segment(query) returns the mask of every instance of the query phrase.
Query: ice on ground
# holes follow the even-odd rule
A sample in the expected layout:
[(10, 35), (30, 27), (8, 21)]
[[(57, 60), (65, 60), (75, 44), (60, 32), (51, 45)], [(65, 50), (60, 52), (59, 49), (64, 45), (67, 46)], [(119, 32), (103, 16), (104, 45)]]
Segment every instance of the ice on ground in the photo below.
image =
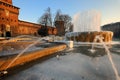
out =
[[(108, 59), (107, 55), (103, 55), (105, 56), (90, 58), (92, 57), (88, 56), (78, 53), (74, 53), (71, 51), (67, 53), (66, 54), (68, 55), (61, 56), (60, 55), (59, 60), (55, 57), (45, 61), (42, 63), (37, 64), (30, 68), (20, 72), (5, 79), (8, 80), (115, 80), (115, 76), (113, 71), (109, 60)], [(112, 54), (114, 60), (119, 73), (120, 75), (120, 65), (119, 60), (120, 62), (120, 56), (119, 56), (116, 54)]]

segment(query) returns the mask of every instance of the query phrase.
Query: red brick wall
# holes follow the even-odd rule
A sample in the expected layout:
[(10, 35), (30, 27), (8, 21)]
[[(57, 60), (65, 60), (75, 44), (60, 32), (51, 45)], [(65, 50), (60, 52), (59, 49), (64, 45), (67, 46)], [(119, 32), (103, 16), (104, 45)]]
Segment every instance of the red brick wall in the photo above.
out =
[(18, 29), (18, 34), (21, 35), (32, 35), (36, 34), (39, 28), (41, 28), (41, 25), (39, 24), (32, 23), (24, 21), (20, 21), (19, 19), (18, 26), (19, 24)]
[[(6, 37), (7, 32), (9, 31), (11, 35), (11, 36), (26, 35), (32, 35), (36, 34), (39, 28), (41, 28), (41, 25), (25, 21), (18, 20), (19, 10), (19, 8), (15, 6), (12, 5), (12, 0), (0, 0), (0, 36)], [(57, 32), (58, 31), (54, 28), (47, 27), (49, 28), (49, 34), (56, 34)]]
[(0, 0), (6, 3), (12, 4), (12, 0)]
[[(13, 28), (11, 27), (17, 27), (18, 25), (18, 18), (19, 12), (19, 8), (12, 5), (11, 5), (12, 3), (12, 1), (10, 0), (7, 1), (11, 3), (11, 4), (5, 3), (4, 1), (6, 0), (2, 0), (1, 2), (0, 0), (0, 32), (1, 30), (4, 36), (5, 36), (7, 31), (10, 31), (11, 35), (14, 33), (14, 30), (12, 30)], [(9, 30), (7, 29), (8, 27), (9, 25)]]

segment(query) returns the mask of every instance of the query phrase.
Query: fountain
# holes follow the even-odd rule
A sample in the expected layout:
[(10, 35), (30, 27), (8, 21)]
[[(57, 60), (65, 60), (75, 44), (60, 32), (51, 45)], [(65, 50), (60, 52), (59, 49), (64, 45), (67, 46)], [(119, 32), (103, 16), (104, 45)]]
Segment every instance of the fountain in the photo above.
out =
[(5, 70), (7, 70), (18, 58), (28, 49), (32, 46), (36, 44), (41, 40), (39, 38), (38, 40), (28, 46), (15, 57), (12, 61), (13, 62), (10, 62), (8, 66), (7, 66)]
[[(108, 56), (109, 60), (110, 61), (115, 74), (116, 78), (116, 80), (120, 80), (120, 78), (117, 70), (114, 63), (110, 52), (108, 48), (104, 42), (103, 41), (104, 38), (100, 35), (97, 35), (94, 40), (94, 42), (98, 42), (96, 41), (99, 40), (101, 44), (102, 44), (105, 49)], [(94, 49), (95, 45), (94, 47), (95, 44), (92, 44), (92, 49), (90, 49), (91, 53), (94, 53), (95, 50)]]
[[(19, 36), (12, 38), (8, 40), (1, 41), (0, 44), (0, 56), (5, 56), (15, 54), (20, 52), (20, 50), (22, 50), (30, 44), (32, 44), (37, 38), (30, 36), (24, 35), (20, 35), (22, 36)], [(26, 43), (26, 41), (27, 41), (27, 42)], [(8, 55), (8, 53), (9, 53), (9, 54)]]
[[(39, 42), (41, 40), (39, 39), (36, 41), (32, 42), (32, 44), (30, 43), (29, 47), (27, 44), (27, 47), (18, 54), (12, 61), (13, 62), (10, 62), (8, 66), (7, 66), (5, 70), (1, 71), (0, 70), (0, 75), (3, 75), (8, 73), (7, 70), (20, 56), (28, 49), (32, 46)], [(1, 47), (2, 47), (8, 43), (11, 42), (17, 42), (18, 38), (19, 38), (20, 41), (20, 38), (24, 37), (28, 37), (25, 35), (21, 35), (23, 36), (18, 36), (14, 38), (9, 39), (11, 40), (7, 40), (0, 42), (1, 44), (0, 48)], [(1, 64), (0, 68), (2, 66)], [(26, 40), (25, 38), (24, 40)], [(11, 53), (11, 55), (12, 55), (12, 54)], [(0, 54), (0, 56), (1, 56), (1, 55)]]
[[(113, 75), (115, 74), (115, 76), (116, 80), (120, 80), (118, 72), (114, 62), (113, 61), (111, 54), (106, 44), (108, 41), (108, 45), (112, 40), (113, 33), (109, 31), (100, 31), (100, 25), (99, 20), (100, 22), (100, 16), (98, 12), (91, 12), (89, 11), (84, 14), (82, 12), (81, 16), (83, 15), (82, 19), (79, 24), (80, 25), (79, 30), (77, 27), (77, 30), (71, 33), (68, 33), (64, 36), (66, 36), (66, 40), (74, 40), (72, 41), (66, 41), (66, 42), (71, 50), (66, 50), (66, 52), (64, 56), (56, 55), (55, 59), (53, 58), (47, 61), (45, 61), (45, 65), (43, 62), (42, 64), (38, 63), (39, 64), (35, 65), (30, 69), (28, 69), (20, 73), (20, 77), (22, 73), (22, 77), (25, 78), (24, 74), (27, 74), (27, 78), (27, 79), (31, 79), (31, 75), (30, 76), (28, 75), (32, 73), (36, 78), (41, 79), (39, 75), (39, 74), (48, 76), (48, 80), (54, 79), (57, 80), (71, 80), (69, 79), (78, 80), (84, 79), (87, 80), (104, 80), (108, 79), (114, 80), (113, 77), (114, 79)], [(5, 70), (1, 71), (0, 74), (6, 74), (8, 73), (7, 70), (17, 59), (19, 57), (29, 48), (38, 42), (39, 42), (39, 38), (38, 40), (29, 45), (9, 63), (10, 64), (6, 66)], [(109, 75), (106, 76), (105, 74), (110, 72), (105, 71), (106, 66), (108, 68), (109, 66), (109, 63), (107, 63), (110, 62), (110, 67), (112, 64), (112, 68), (114, 73)], [(100, 67), (101, 71), (97, 71), (100, 69), (95, 68), (96, 64), (93, 64), (92, 60), (91, 62), (91, 57), (97, 61), (99, 57), (99, 62), (97, 63), (103, 67)], [(77, 46), (78, 47), (73, 46), (73, 41), (78, 43)], [(13, 78), (12, 80), (16, 77), (18, 78), (19, 76), (15, 76), (18, 75), (19, 75), (19, 73), (18, 73), (14, 76), (11, 77)], [(100, 48), (95, 45), (99, 45), (104, 47), (102, 48)], [(80, 40), (83, 45), (81, 45), (79, 44), (79, 42)], [(109, 60), (107, 62), (107, 59), (106, 57), (107, 55)], [(43, 53), (51, 52), (47, 50), (46, 50), (47, 51)], [(86, 56), (82, 54), (86, 54), (88, 56)], [(120, 58), (118, 58), (118, 64)], [(104, 64), (105, 61), (107, 64)], [(94, 19), (93, 21), (91, 20)], [(61, 49), (56, 49), (59, 50)], [(70, 52), (71, 54), (68, 53)], [(56, 60), (57, 57), (57, 62)], [(90, 23), (89, 21), (90, 19)], [(83, 25), (82, 23), (83, 21)], [(106, 69), (108, 70), (110, 69)], [(28, 74), (26, 73), (30, 73)], [(112, 78), (111, 76), (112, 74)], [(82, 27), (83, 26), (85, 27)], [(95, 27), (97, 28), (94, 28)], [(76, 54), (73, 54), (74, 53)], [(111, 69), (110, 70), (111, 72)]]
[[(18, 80), (25, 79), (30, 80), (28, 79), (33, 79), (33, 78), (37, 80), (41, 79), (42, 80), (40, 75), (45, 76), (45, 79), (48, 80), (54, 79), (57, 80), (71, 80), (69, 79), (79, 80), (119, 80), (119, 77), (113, 70), (113, 66), (112, 68), (111, 63), (108, 57), (108, 53), (107, 52), (106, 54), (108, 48), (105, 43), (105, 45), (107, 48), (107, 49), (104, 49), (104, 47), (102, 43), (104, 43), (103, 41), (98, 44), (93, 44), (93, 47), (92, 47), (95, 51), (96, 52), (92, 53), (91, 52), (87, 50), (91, 48), (91, 47), (92, 46), (87, 44), (85, 45), (78, 45), (78, 46), (73, 48), (73, 50), (68, 51), (68, 49), (64, 51), (63, 51), (59, 54), (63, 53), (67, 54), (63, 56), (59, 55), (57, 55), (50, 59), (41, 63), (33, 64), (35, 65), (31, 67), (26, 69), (27, 70), (23, 70), (18, 73), (17, 71), (15, 75), (13, 75), (8, 77), (4, 80), (14, 80), (18, 79)], [(116, 65), (115, 66), (118, 70), (120, 74), (120, 65), (119, 61), (120, 59), (120, 55), (112, 53), (112, 58), (114, 61)], [(101, 35), (100, 38), (98, 37), (99, 35), (95, 38), (96, 40), (96, 41), (101, 39)], [(103, 46), (103, 48), (99, 48), (98, 45)], [(117, 79), (117, 75), (118, 77), (118, 79)], [(94, 43), (96, 43), (95, 41)], [(19, 79), (18, 78), (19, 76)]]
[[(1, 59), (0, 60), (2, 60), (2, 61), (0, 64), (0, 71), (1, 69), (0, 73), (0, 77), (1, 76), (8, 73), (7, 71), (8, 69), (16, 66), (30, 61), (36, 59), (40, 57), (44, 57), (45, 56), (50, 55), (58, 51), (60, 51), (64, 49), (65, 47), (66, 49), (66, 45), (64, 43), (63, 45), (65, 46), (61, 46), (61, 44), (53, 43), (50, 44), (49, 42), (49, 44), (45, 43), (47, 42), (42, 40), (45, 38), (37, 38), (37, 40), (31, 40), (29, 41), (25, 39), (24, 40), (22, 39), (24, 41), (21, 41), (21, 37), (17, 37), (16, 38), (9, 40), (3, 42), (3, 43), (1, 41), (1, 44), (3, 44), (1, 47), (2, 47), (6, 45), (10, 42), (12, 47), (13, 43), (19, 43), (19, 42), (26, 44), (28, 42), (30, 42), (29, 45), (25, 46), (23, 50), (20, 50), (19, 54), (18, 52), (14, 54), (10, 53), (12, 54), (8, 53), (9, 54), (2, 56), (1, 54), (0, 56), (1, 58), (3, 57), (4, 59), (3, 60)], [(45, 46), (49, 45), (50, 46), (51, 44), (51, 48), (47, 49), (44, 49), (39, 46), (40, 44), (48, 44)], [(27, 49), (30, 49), (32, 47), (34, 49), (30, 50)], [(19, 38), (20, 41), (15, 41), (18, 40), (17, 38)], [(15, 47), (19, 46), (21, 45), (18, 45)], [(26, 52), (27, 50), (29, 51), (27, 52)], [(9, 56), (10, 56), (11, 56), (10, 59)], [(35, 47), (32, 46), (37, 46)], [(46, 52), (48, 53), (43, 53)], [(9, 58), (5, 58), (6, 57), (7, 57)], [(25, 40), (25, 43), (24, 42)], [(10, 47), (10, 44), (9, 45)], [(55, 46), (57, 47), (54, 47)], [(40, 48), (37, 48), (38, 47)], [(41, 50), (42, 49), (44, 50)]]
[(93, 42), (94, 39), (96, 35), (102, 35), (104, 38), (103, 42), (104, 40), (104, 42), (108, 42), (112, 41), (113, 33), (114, 32), (108, 31), (101, 31), (100, 24), (101, 20), (101, 16), (100, 12), (93, 10), (91, 11), (87, 11), (83, 12), (80, 14), (75, 16), (74, 20), (73, 18), (74, 27), (73, 32), (67, 33), (65, 34), (66, 40), (70, 40), (80, 42)]
[[(74, 18), (76, 19), (77, 17), (77, 21), (75, 19), (75, 26), (74, 24), (75, 28), (74, 26), (74, 32), (66, 33), (65, 38), (66, 36), (66, 40), (71, 40), (79, 42), (79, 41), (81, 42), (92, 42), (91, 45), (92, 43), (92, 47), (91, 49), (87, 49), (92, 53), (90, 54), (93, 54), (97, 51), (93, 48), (95, 48), (95, 44), (98, 43), (99, 43), (100, 46), (102, 44), (105, 49), (108, 56), (109, 60), (110, 61), (116, 77), (116, 80), (120, 80), (118, 72), (112, 59), (112, 57), (108, 48), (104, 42), (108, 42), (108, 44), (112, 41), (113, 33), (114, 32), (108, 31), (101, 31), (100, 28), (100, 13), (96, 11), (87, 11), (82, 13), (76, 17)], [(78, 18), (79, 16), (80, 18), (80, 19)], [(84, 43), (86, 44), (88, 43)]]
[(101, 15), (100, 12), (93, 10), (89, 11), (87, 11), (81, 12), (82, 13), (76, 15), (76, 18), (75, 16), (73, 20), (74, 26), (74, 30), (73, 28), (74, 32), (88, 32), (97, 31), (101, 31), (100, 26), (101, 19)]

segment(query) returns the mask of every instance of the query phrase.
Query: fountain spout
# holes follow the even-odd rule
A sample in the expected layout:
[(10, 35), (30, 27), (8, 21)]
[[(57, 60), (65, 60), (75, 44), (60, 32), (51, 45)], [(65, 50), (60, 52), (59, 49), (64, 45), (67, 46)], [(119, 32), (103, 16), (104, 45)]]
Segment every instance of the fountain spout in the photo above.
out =
[(95, 39), (93, 41), (91, 49), (88, 50), (92, 53), (95, 53), (96, 50), (93, 48), (96, 46), (94, 46), (97, 41), (97, 40), (96, 36)]

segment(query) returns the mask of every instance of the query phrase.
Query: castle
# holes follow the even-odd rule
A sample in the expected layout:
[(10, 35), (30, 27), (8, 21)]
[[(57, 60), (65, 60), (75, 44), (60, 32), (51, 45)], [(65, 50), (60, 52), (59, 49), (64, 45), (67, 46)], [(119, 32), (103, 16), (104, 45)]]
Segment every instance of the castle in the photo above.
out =
[[(21, 35), (33, 35), (37, 34), (38, 28), (39, 30), (42, 26), (43, 25), (38, 24), (25, 21), (19, 20), (18, 18), (19, 14), (19, 10), (20, 8), (15, 6), (12, 4), (12, 0), (0, 0), (0, 37), (11, 37)], [(53, 34), (56, 34), (56, 28), (51, 27), (47, 27), (48, 29), (48, 33)], [(52, 33), (51, 32), (52, 29)]]

